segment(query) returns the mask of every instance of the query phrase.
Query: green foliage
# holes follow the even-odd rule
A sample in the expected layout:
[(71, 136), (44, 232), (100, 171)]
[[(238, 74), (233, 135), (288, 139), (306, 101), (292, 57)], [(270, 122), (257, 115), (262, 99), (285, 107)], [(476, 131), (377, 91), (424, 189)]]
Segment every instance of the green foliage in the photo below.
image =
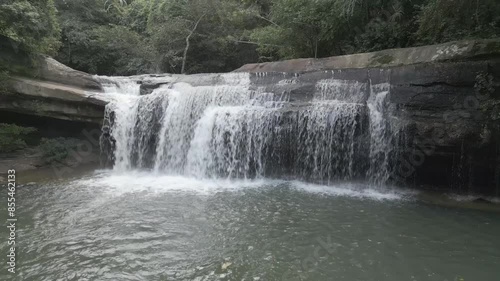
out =
[(36, 129), (29, 127), (23, 127), (11, 124), (0, 123), (0, 153), (7, 153), (16, 151), (22, 149), (26, 147), (26, 139), (28, 135), (36, 131)]
[(41, 150), (44, 161), (48, 164), (55, 162), (61, 162), (65, 160), (69, 156), (70, 152), (75, 150), (77, 148), (79, 141), (78, 139), (70, 138), (64, 138), (61, 137), (53, 139), (42, 138), (41, 142), (39, 146), (40, 150)]
[[(257, 60), (256, 43), (243, 43), (247, 38), (248, 31), (262, 23), (253, 15), (257, 7), (253, 2), (262, 2), (262, 7), (267, 7), (271, 1), (251, 1), (247, 3), (237, 0), (138, 0), (131, 1), (93, 0), (72, 1), (63, 0), (56, 0), (56, 5), (59, 11), (59, 19), (62, 29), (62, 45), (56, 59), (76, 69), (91, 73), (110, 75), (126, 75), (153, 72), (180, 72), (184, 60), (187, 73), (229, 71), (243, 64)], [(190, 44), (187, 49), (187, 40)]]
[(56, 59), (74, 68), (90, 73), (112, 75), (130, 75), (154, 71), (155, 51), (150, 48), (146, 38), (133, 29), (120, 24), (127, 16), (125, 1), (116, 1), (94, 0), (77, 1), (57, 0), (56, 4), (60, 14), (59, 18), (62, 28), (62, 45)]
[(137, 0), (130, 3), (125, 11), (121, 20), (121, 24), (128, 27), (136, 32), (143, 34), (146, 32), (150, 13), (150, 6), (153, 1)]
[(13, 39), (23, 44), (32, 51), (43, 53), (52, 54), (59, 48), (59, 42), (60, 30), (56, 15), (57, 12), (53, 0), (40, 0), (36, 1), (20, 0), (4, 0), (0, 7), (0, 34)]
[(273, 0), (269, 13), (259, 15), (269, 23), (253, 30), (250, 37), (258, 44), (258, 51), (271, 60), (304, 57), (320, 57), (411, 46), (472, 38), (486, 38), (497, 37), (500, 32), (500, 2), (495, 0), (370, 0), (317, 0), (313, 1), (299, 0)]
[(246, 63), (304, 57), (321, 57), (437, 43), (461, 39), (498, 37), (500, 33), (500, 1), (495, 0), (226, 0), (5, 0), (0, 6), (0, 33), (14, 39), (27, 46), (30, 51), (49, 53), (58, 50), (56, 59), (74, 68), (91, 73), (110, 75), (127, 75), (154, 72), (192, 73), (229, 71)]
[(95, 30), (96, 44), (106, 49), (107, 58), (105, 58), (102, 64), (104, 69), (96, 71), (102, 73), (118, 73), (122, 75), (130, 75), (151, 72), (154, 67), (153, 62), (155, 58), (154, 54), (155, 50), (149, 47), (145, 39), (136, 32), (131, 30), (126, 27), (117, 25), (111, 25), (107, 26), (101, 26)]
[(249, 37), (258, 44), (258, 52), (262, 55), (272, 60), (275, 59), (284, 59), (295, 58), (308, 55), (302, 55), (303, 53), (300, 47), (297, 47), (297, 42), (299, 42), (303, 39), (298, 36), (294, 36), (293, 30), (289, 29), (284, 29), (280, 27), (272, 25), (254, 29)]
[(403, 35), (402, 34), (404, 31), (398, 23), (393, 21), (384, 20), (380, 18), (375, 18), (368, 23), (365, 28), (365, 32), (358, 35), (355, 39), (355, 43), (358, 50), (362, 52), (367, 52), (385, 49), (389, 48), (400, 47), (399, 40)]
[(496, 0), (430, 0), (422, 9), (418, 19), (419, 25), (417, 36), (419, 40), (424, 43), (437, 43), (467, 38), (484, 38), (497, 37), (500, 33), (500, 2)]
[(310, 1), (302, 0), (274, 0), (269, 14), (266, 19), (269, 25), (252, 30), (251, 38), (259, 44), (259, 53), (268, 54), (271, 59), (306, 57), (321, 57), (360, 52), (374, 51), (388, 48), (405, 47), (414, 44), (412, 34), (417, 30), (416, 17), (418, 13), (417, 6), (425, 0), (374, 0), (370, 1), (354, 0), (335, 0), (331, 1), (323, 0)]
[[(158, 0), (150, 2), (148, 18), (146, 25), (147, 32), (150, 36), (152, 45), (158, 51), (159, 70), (179, 73), (182, 67), (182, 63), (185, 58), (187, 73), (204, 72), (214, 72), (229, 71), (239, 66), (243, 62), (250, 62), (256, 60), (255, 45), (242, 43), (246, 27), (253, 27), (256, 19), (251, 19), (249, 12), (253, 7), (244, 10), (238, 1), (229, 0), (196, 0), (188, 1), (180, 0), (162, 1)], [(190, 47), (186, 50), (188, 40)]]
[(251, 34), (251, 38), (259, 44), (259, 51), (262, 53), (277, 54), (279, 58), (310, 57), (316, 57), (330, 54), (326, 50), (330, 48), (331, 44), (338, 36), (345, 21), (337, 9), (336, 2), (323, 0), (316, 1), (302, 0), (274, 0), (269, 17), (260, 16), (270, 24), (264, 27), (255, 29)]
[(32, 71), (33, 67), (36, 63), (35, 54), (42, 53), (52, 55), (56, 53), (59, 47), (60, 28), (57, 19), (55, 6), (53, 0), (40, 0), (36, 1), (20, 0), (3, 0), (0, 6), (0, 92), (6, 91), (9, 75), (13, 74), (22, 75), (33, 75)]

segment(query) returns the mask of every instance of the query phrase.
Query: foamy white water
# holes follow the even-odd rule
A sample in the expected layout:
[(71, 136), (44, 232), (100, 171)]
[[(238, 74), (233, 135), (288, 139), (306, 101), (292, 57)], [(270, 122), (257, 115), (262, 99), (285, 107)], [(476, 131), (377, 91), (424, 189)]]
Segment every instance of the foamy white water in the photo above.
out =
[(127, 95), (140, 96), (140, 84), (136, 81), (133, 80), (128, 77), (110, 76), (95, 76), (101, 83), (105, 92), (108, 94), (114, 94)]
[(175, 192), (191, 193), (203, 195), (213, 195), (217, 193), (226, 191), (233, 192), (244, 191), (250, 189), (270, 189), (289, 188), (308, 193), (337, 197), (345, 197), (374, 200), (402, 200), (411, 199), (416, 192), (392, 188), (376, 189), (368, 185), (349, 183), (341, 183), (330, 185), (322, 185), (293, 181), (261, 179), (250, 180), (240, 179), (198, 179), (194, 177), (164, 175), (155, 173), (134, 171), (124, 173), (103, 170), (97, 172), (93, 175), (89, 177), (76, 180), (68, 185), (91, 186), (99, 189), (99, 191), (114, 197), (135, 193), (144, 193), (150, 196), (156, 194)]

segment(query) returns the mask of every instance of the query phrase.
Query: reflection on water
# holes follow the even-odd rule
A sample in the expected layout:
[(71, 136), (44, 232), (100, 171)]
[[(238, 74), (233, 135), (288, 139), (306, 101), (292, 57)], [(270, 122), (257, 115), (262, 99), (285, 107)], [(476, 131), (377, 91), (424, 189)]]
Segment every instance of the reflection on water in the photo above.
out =
[[(39, 185), (18, 189), (19, 242), (18, 255), (20, 280), (301, 280), (440, 280), (497, 280), (500, 275), (500, 214), (424, 204), (416, 200), (416, 194), (388, 189), (375, 189), (355, 184), (343, 184), (329, 187), (294, 182), (265, 180), (255, 181), (212, 181), (147, 174), (119, 174), (104, 171), (70, 182)], [(6, 252), (6, 243), (2, 243), (1, 251)]]

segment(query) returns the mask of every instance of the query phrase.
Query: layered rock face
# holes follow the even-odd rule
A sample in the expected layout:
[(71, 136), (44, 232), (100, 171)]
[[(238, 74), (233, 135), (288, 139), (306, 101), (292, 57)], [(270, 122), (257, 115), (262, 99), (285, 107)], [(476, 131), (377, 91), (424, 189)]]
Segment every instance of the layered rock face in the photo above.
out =
[(2, 82), (2, 88), (0, 88), (0, 110), (5, 111), (73, 121), (89, 122), (98, 124), (102, 122), (104, 107), (107, 102), (99, 98), (102, 91), (102, 87), (97, 79), (89, 74), (72, 69), (47, 56), (37, 55), (30, 55), (19, 45), (5, 37), (0, 36), (0, 66), (5, 67), (11, 72), (11, 80)]
[[(13, 77), (10, 82), (10, 90), (6, 93), (0, 95), (0, 110), (59, 119), (100, 124), (102, 120), (104, 108), (107, 102), (98, 96), (100, 93), (91, 91), (72, 85), (43, 81), (20, 77)], [(66, 83), (71, 83), (71, 80), (62, 80)]]

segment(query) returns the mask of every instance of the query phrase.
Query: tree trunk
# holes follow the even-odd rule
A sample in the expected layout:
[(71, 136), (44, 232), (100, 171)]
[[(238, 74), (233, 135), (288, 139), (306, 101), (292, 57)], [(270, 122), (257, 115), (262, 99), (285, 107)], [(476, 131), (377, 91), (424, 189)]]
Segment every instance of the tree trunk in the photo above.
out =
[(72, 59), (71, 47), (71, 43), (69, 39), (68, 40), (68, 65), (71, 65)]
[(183, 57), (181, 70), (181, 74), (185, 74), (185, 67), (187, 59), (187, 55), (190, 45), (190, 39), (193, 34), (197, 28), (198, 25), (202, 19), (205, 15), (204, 13), (197, 21), (194, 26), (186, 38), (186, 46), (183, 53)]
[(316, 37), (315, 42), (315, 49), (314, 53), (315, 51), (315, 56), (314, 56), (316, 60), (318, 56), (318, 40)]

